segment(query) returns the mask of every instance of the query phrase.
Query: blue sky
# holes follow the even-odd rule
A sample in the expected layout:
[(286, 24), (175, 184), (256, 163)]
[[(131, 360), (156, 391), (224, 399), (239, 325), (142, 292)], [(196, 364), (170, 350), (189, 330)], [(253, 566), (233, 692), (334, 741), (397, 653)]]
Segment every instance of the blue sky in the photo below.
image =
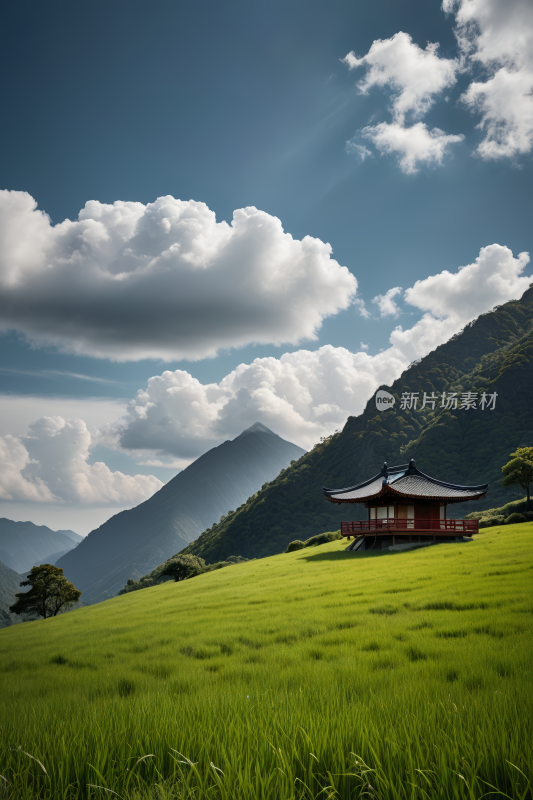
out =
[[(532, 10), (527, 0), (477, 0), (362, 3), (344, 0), (202, 3), (113, 1), (87, 4), (27, 2), (6, 6), (2, 13), (0, 58), (3, 62), (0, 226), (4, 236), (0, 257), (5, 302), (0, 304), (0, 392), (3, 465), (0, 469), (0, 515), (86, 532), (117, 510), (138, 503), (198, 455), (258, 420), (304, 447), (342, 425), (347, 415), (360, 412), (378, 384), (394, 380), (409, 361), (428, 352), (480, 313), (523, 292), (530, 280), (531, 209), (533, 119)], [(234, 218), (234, 211), (252, 206), (259, 211)]]

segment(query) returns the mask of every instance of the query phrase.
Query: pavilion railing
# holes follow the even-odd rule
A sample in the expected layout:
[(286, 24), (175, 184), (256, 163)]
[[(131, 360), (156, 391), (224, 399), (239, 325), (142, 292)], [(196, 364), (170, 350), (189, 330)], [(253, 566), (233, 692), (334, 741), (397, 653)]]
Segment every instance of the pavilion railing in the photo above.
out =
[(451, 534), (468, 532), (470, 534), (478, 532), (478, 520), (450, 519), (445, 520), (435, 519), (401, 519), (390, 518), (365, 521), (350, 521), (341, 523), (341, 536), (352, 536), (371, 531), (392, 531), (409, 533), (419, 531), (432, 531)]

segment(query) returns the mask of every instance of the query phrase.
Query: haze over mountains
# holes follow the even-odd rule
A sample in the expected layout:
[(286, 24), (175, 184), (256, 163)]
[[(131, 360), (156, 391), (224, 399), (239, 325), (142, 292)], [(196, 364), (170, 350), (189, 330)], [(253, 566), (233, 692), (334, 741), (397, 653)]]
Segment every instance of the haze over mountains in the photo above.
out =
[(17, 522), (4, 518), (0, 518), (0, 561), (17, 573), (22, 573), (30, 570), (33, 565), (44, 563), (53, 563), (52, 559), (58, 559), (63, 554), (74, 548), (84, 537), (70, 530), (64, 530), (54, 531), (44, 525), (38, 526), (31, 522)]
[[(499, 506), (524, 495), (519, 487), (503, 488), (501, 467), (509, 460), (509, 454), (519, 446), (533, 445), (533, 286), (518, 300), (511, 301), (481, 316), (457, 335), (406, 370), (387, 390), (397, 399), (394, 407), (387, 411), (377, 410), (373, 395), (361, 416), (348, 418), (343, 430), (311, 450), (236, 513), (204, 533), (184, 550), (213, 563), (234, 554), (249, 558), (266, 556), (282, 552), (291, 541), (339, 528), (341, 519), (366, 519), (366, 511), (362, 505), (334, 506), (323, 497), (321, 486), (339, 488), (356, 484), (378, 473), (385, 460), (393, 466), (415, 458), (419, 469), (436, 478), (459, 484), (490, 483), (486, 499), (450, 506), (449, 516), (459, 518), (470, 512)], [(477, 394), (478, 404), (482, 392), (497, 394), (495, 410), (440, 408), (441, 392), (455, 393), (459, 399), (464, 391)], [(417, 408), (400, 407), (403, 393), (418, 394)], [(429, 406), (421, 410), (424, 392), (440, 397), (433, 409)]]
[(203, 531), (231, 510), (236, 509), (267, 482), (272, 480), (294, 460), (299, 459), (306, 451), (283, 439), (261, 424), (256, 423), (236, 437), (207, 452), (165, 485), (148, 500), (134, 508), (117, 514), (87, 536), (76, 549), (59, 559), (56, 564), (81, 592), (84, 603), (94, 603), (116, 595), (129, 578), (138, 579), (185, 547)]

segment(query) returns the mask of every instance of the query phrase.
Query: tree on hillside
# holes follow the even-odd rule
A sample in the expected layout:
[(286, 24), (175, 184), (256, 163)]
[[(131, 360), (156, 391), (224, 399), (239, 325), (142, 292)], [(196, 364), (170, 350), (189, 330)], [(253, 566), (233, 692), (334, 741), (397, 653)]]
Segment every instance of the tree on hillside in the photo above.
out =
[(502, 467), (502, 472), (506, 475), (501, 485), (505, 486), (518, 485), (526, 492), (527, 498), (527, 509), (530, 505), (530, 486), (533, 482), (533, 447), (523, 447), (510, 454), (511, 459), (506, 465)]
[(201, 558), (193, 555), (179, 555), (169, 561), (161, 575), (169, 575), (173, 577), (176, 582), (193, 577), (205, 571), (206, 567), (205, 561)]
[(61, 610), (65, 610), (75, 604), (81, 596), (82, 592), (76, 589), (74, 585), (63, 576), (63, 569), (47, 564), (42, 565), (33, 567), (29, 573), (26, 580), (21, 582), (20, 586), (31, 586), (29, 591), (16, 594), (17, 601), (9, 609), (12, 613), (45, 618), (57, 615)]

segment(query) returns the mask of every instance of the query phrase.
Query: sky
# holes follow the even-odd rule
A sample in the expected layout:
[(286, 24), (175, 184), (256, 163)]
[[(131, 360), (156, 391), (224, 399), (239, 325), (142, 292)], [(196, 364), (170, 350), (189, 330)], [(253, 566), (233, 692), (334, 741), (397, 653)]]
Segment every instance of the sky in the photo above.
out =
[(0, 135), (0, 516), (86, 533), (117, 512), (143, 501), (200, 455), (258, 421), (307, 450), (361, 411), (379, 385), (390, 385), (412, 361), (421, 358), (481, 314), (524, 293), (532, 278), (533, 4), (528, 0), (376, 0), (285, 0), (257, 1), (97, 0), (89, 4), (27, 0), (2, 6), (0, 27), (3, 123)]

